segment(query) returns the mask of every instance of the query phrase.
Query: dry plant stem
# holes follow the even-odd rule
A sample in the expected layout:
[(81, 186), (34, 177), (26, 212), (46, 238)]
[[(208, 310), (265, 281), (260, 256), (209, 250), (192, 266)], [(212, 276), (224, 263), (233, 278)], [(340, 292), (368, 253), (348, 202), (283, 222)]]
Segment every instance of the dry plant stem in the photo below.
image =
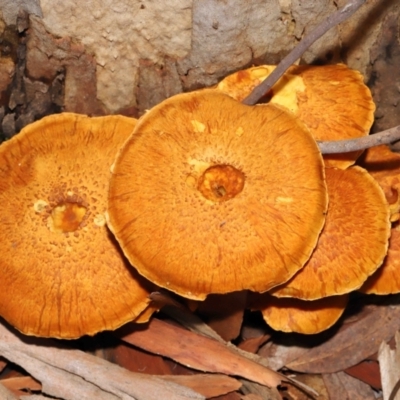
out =
[(393, 128), (368, 136), (354, 139), (333, 141), (321, 141), (317, 142), (318, 145), (322, 154), (344, 153), (353, 151), (362, 150), (372, 147), (384, 144), (389, 144), (400, 140), (400, 125)]
[(243, 104), (252, 105), (256, 104), (272, 87), (293, 63), (302, 56), (305, 51), (317, 40), (321, 37), (329, 30), (348, 18), (359, 8), (364, 4), (366, 0), (349, 0), (347, 4), (343, 7), (329, 16), (306, 36), (298, 44), (278, 65), (274, 70), (261, 84), (254, 88), (252, 92), (242, 101)]

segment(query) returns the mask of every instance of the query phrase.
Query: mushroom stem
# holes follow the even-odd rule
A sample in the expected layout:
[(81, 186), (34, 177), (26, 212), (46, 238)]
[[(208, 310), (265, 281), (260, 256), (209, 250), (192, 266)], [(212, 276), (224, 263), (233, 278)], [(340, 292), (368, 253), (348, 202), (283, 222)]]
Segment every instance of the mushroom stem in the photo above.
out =
[(329, 30), (348, 18), (364, 4), (366, 0), (349, 0), (346, 5), (324, 19), (320, 24), (301, 40), (297, 46), (282, 60), (274, 70), (260, 85), (256, 86), (253, 90), (242, 102), (247, 105), (254, 105), (267, 93), (278, 80), (295, 61), (300, 58), (307, 49), (317, 40), (321, 37)]
[(344, 153), (353, 151), (362, 150), (372, 147), (384, 144), (389, 144), (400, 140), (400, 125), (369, 136), (346, 140), (328, 141), (316, 141), (319, 147), (322, 154)]

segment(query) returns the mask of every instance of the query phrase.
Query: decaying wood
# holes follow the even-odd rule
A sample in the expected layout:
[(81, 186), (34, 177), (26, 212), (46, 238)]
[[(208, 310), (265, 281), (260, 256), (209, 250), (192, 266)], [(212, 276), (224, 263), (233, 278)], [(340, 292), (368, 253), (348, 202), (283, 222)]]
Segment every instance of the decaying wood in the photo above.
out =
[(158, 400), (164, 398), (175, 400), (201, 400), (205, 397), (190, 389), (172, 382), (167, 382), (156, 377), (130, 372), (108, 362), (81, 351), (57, 347), (56, 342), (25, 337), (0, 324), (0, 355), (22, 367), (31, 375), (41, 382), (43, 392), (66, 400), (86, 399), (107, 400)]

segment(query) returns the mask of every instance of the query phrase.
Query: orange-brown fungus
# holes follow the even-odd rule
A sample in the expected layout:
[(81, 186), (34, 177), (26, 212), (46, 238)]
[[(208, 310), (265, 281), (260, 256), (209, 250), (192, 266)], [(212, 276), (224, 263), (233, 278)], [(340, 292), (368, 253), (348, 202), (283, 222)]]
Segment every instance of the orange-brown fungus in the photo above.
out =
[(47, 117), (26, 127), (17, 135), (0, 146), (0, 200), (2, 207), (0, 230), (3, 234), (0, 244), (0, 315), (19, 330), (29, 335), (63, 338), (76, 338), (85, 334), (92, 335), (100, 331), (115, 329), (125, 323), (153, 310), (145, 311), (149, 303), (148, 294), (152, 287), (128, 263), (105, 224), (105, 215), (110, 168), (116, 153), (134, 129), (137, 120), (120, 116), (113, 116), (93, 118), (76, 114), (64, 113)]
[(367, 149), (359, 161), (359, 164), (366, 169), (377, 181), (382, 188), (389, 203), (391, 204), (395, 204), (399, 202), (399, 197), (398, 193), (400, 190), (400, 154), (391, 151), (388, 145), (380, 145)]
[(383, 295), (399, 293), (400, 291), (400, 227), (399, 222), (396, 222), (391, 230), (391, 236), (389, 242), (389, 247), (387, 255), (381, 267), (371, 276), (367, 280), (359, 290), (361, 292), (368, 294), (372, 294)]
[(305, 264), (314, 248), (325, 219), (327, 199), (322, 158), (313, 138), (299, 121), (280, 107), (269, 105), (262, 108), (245, 106), (224, 94), (211, 89), (174, 96), (156, 106), (140, 119), (134, 133), (121, 150), (113, 166), (109, 194), (108, 223), (127, 257), (144, 277), (185, 297), (201, 300), (211, 293), (225, 293), (246, 289), (265, 291), (287, 280)]
[(355, 166), (344, 170), (333, 168), (326, 168), (326, 179), (329, 197), (329, 203), (325, 226), (320, 236), (316, 249), (307, 263), (291, 280), (271, 291), (274, 296), (283, 297), (294, 297), (306, 300), (314, 300), (324, 297), (347, 293), (360, 288), (366, 279), (377, 270), (382, 263), (387, 251), (390, 232), (390, 210), (382, 190), (374, 179), (362, 168)]
[[(316, 140), (330, 140), (349, 139), (368, 135), (371, 126), (373, 122), (375, 108), (369, 88), (364, 84), (362, 75), (358, 71), (352, 70), (342, 64), (337, 65), (315, 66), (292, 66), (287, 71), (273, 87), (268, 96), (269, 103), (281, 105), (290, 111), (306, 125)], [(216, 89), (228, 94), (238, 100), (242, 100), (261, 82), (274, 70), (275, 66), (258, 66), (229, 75), (217, 85)], [(341, 168), (346, 168), (353, 163), (362, 152), (352, 152), (341, 154), (325, 155), (324, 159), (327, 166), (335, 166)]]
[[(392, 221), (398, 221), (399, 215), (400, 167), (400, 154), (391, 151), (389, 147), (385, 145), (381, 145), (368, 149), (363, 155), (360, 162), (378, 182), (383, 189), (386, 197), (390, 205), (392, 214)], [(400, 226), (399, 222), (395, 222), (392, 226), (388, 252), (383, 264), (365, 283), (360, 290), (362, 293), (382, 295), (400, 293)]]
[(307, 301), (294, 298), (275, 298), (267, 293), (259, 295), (253, 295), (250, 306), (251, 310), (260, 310), (266, 323), (274, 329), (285, 332), (294, 332), (304, 334), (315, 334), (323, 331), (335, 324), (343, 313), (348, 303), (348, 295), (334, 296), (311, 301)]

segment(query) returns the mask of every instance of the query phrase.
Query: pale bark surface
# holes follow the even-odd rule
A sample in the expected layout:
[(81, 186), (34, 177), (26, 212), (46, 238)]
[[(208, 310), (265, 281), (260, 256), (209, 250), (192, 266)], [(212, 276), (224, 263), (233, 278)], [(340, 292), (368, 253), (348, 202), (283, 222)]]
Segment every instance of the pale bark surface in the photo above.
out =
[[(173, 94), (214, 84), (229, 73), (253, 64), (267, 63), (275, 64), (295, 46), (298, 41), (330, 13), (344, 5), (346, 1), (320, 0), (309, 2), (282, 0), (221, 1), (211, 0), (190, 0), (167, 2), (132, 0), (92, 0), (84, 2), (69, 0), (55, 3), (49, 0), (41, 0), (40, 8), (24, 7), (30, 12), (43, 15), (42, 19), (34, 19), (32, 33), (35, 40), (29, 38), (27, 58), (30, 65), (43, 64), (45, 54), (50, 64), (57, 60), (57, 53), (49, 53), (46, 44), (51, 36), (83, 45), (78, 58), (84, 63), (83, 58), (91, 65), (82, 82), (72, 76), (81, 76), (83, 67), (66, 63), (64, 57), (59, 57), (58, 67), (67, 68), (66, 95), (66, 109), (77, 112), (74, 94), (85, 92), (81, 87), (89, 83), (94, 87), (85, 98), (85, 112), (104, 113), (127, 111), (140, 113)], [(352, 18), (329, 32), (306, 52), (301, 63), (321, 63), (344, 62), (351, 67), (360, 70), (370, 84), (379, 104), (377, 113), (379, 130), (400, 123), (396, 114), (399, 80), (390, 85), (398, 76), (400, 47), (399, 38), (399, 6), (396, 0), (369, 0)], [(1, 7), (9, 22), (16, 8), (14, 3), (6, 1)], [(55, 76), (46, 70), (38, 74), (32, 69), (30, 75), (44, 82)], [(392, 87), (389, 97), (383, 96), (388, 86)], [(58, 38), (55, 47), (61, 47)]]

